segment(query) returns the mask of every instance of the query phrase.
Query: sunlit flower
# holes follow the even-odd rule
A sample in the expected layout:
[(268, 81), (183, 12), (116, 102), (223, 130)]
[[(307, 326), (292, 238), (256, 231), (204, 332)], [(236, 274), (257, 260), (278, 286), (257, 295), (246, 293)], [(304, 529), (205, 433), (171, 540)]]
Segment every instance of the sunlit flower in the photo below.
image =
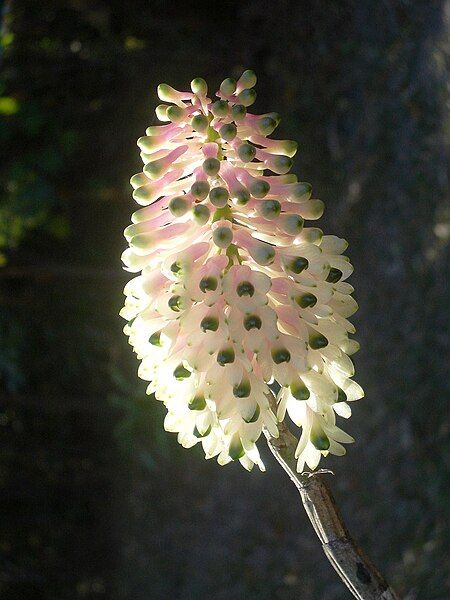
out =
[[(236, 459), (248, 470), (255, 464), (264, 469), (256, 444), (264, 427), (277, 437), (277, 423), (288, 416), (302, 430), (297, 450), (298, 469), (316, 468), (322, 455), (346, 453), (343, 444), (354, 440), (335, 425), (336, 414), (347, 419), (352, 412), (348, 403), (364, 396), (361, 387), (350, 379), (355, 371), (348, 356), (357, 351), (358, 343), (348, 337), (355, 329), (347, 319), (358, 309), (347, 280), (353, 269), (343, 253), (347, 246), (345, 240), (325, 235), (317, 227), (304, 227), (304, 221), (321, 217), (324, 203), (312, 197), (312, 187), (289, 172), (297, 146), (296, 142), (269, 139), (281, 119), (275, 112), (256, 116), (246, 110), (256, 100), (254, 72), (246, 70), (238, 81), (225, 79), (214, 100), (208, 97), (206, 82), (198, 77), (191, 82), (191, 92), (180, 92), (163, 83), (157, 91), (162, 103), (155, 111), (163, 125), (151, 126), (138, 141), (144, 170), (131, 178), (134, 200), (143, 207), (132, 214), (132, 224), (124, 230), (130, 247), (121, 256), (127, 270), (139, 274), (125, 286), (126, 303), (120, 314), (128, 321), (124, 330), (140, 361), (139, 377), (150, 382), (147, 390), (166, 405), (165, 429), (178, 433), (178, 441), (187, 448), (201, 442), (207, 458), (216, 457), (221, 465)], [(270, 410), (269, 393), (279, 387), (277, 416)]]

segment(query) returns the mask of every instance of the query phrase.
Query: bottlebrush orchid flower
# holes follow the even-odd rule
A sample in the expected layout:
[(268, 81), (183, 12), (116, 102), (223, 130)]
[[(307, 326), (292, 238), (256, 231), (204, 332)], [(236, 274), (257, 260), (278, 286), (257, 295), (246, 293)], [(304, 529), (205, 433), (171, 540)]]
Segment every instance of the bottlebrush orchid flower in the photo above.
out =
[[(315, 227), (305, 227), (305, 221), (319, 219), (325, 205), (313, 197), (311, 186), (289, 173), (297, 143), (269, 138), (281, 119), (275, 112), (256, 116), (247, 111), (256, 98), (254, 73), (248, 70), (236, 81), (228, 77), (221, 85), (215, 100), (208, 97), (207, 83), (201, 78), (193, 79), (190, 92), (181, 92), (164, 83), (157, 88), (162, 102), (155, 111), (163, 125), (150, 126), (138, 142), (144, 170), (131, 178), (134, 198), (141, 208), (132, 214), (132, 224), (124, 230), (129, 246), (121, 256), (127, 270), (139, 274), (125, 286), (126, 303), (120, 314), (128, 321), (124, 330), (140, 361), (139, 377), (150, 382), (147, 391), (166, 405), (165, 429), (177, 433), (179, 442), (187, 448), (201, 442), (207, 458), (216, 457), (221, 465), (237, 459), (249, 471), (255, 464), (264, 469), (256, 444), (264, 426), (276, 438), (279, 424), (287, 415), (301, 430), (296, 454), (298, 471), (316, 468), (322, 456), (346, 454), (344, 445), (354, 440), (336, 425), (336, 415), (347, 418), (352, 414), (349, 403), (364, 396), (361, 387), (351, 379), (355, 371), (349, 356), (358, 350), (358, 343), (348, 337), (356, 331), (347, 319), (358, 309), (347, 280), (353, 269), (343, 254), (348, 243)], [(273, 413), (268, 398), (272, 388), (277, 391), (278, 414)]]

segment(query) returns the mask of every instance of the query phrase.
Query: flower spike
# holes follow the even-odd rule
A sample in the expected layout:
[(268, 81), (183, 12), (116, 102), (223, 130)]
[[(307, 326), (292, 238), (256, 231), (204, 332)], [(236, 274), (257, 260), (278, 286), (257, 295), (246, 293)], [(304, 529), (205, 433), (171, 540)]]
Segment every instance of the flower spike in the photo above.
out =
[[(141, 363), (138, 376), (150, 382), (147, 391), (166, 405), (165, 430), (176, 432), (180, 443), (187, 448), (201, 442), (207, 458), (216, 457), (221, 465), (238, 460), (249, 471), (255, 464), (264, 469), (256, 444), (264, 426), (276, 438), (279, 424), (287, 415), (301, 430), (296, 454), (298, 471), (316, 468), (322, 456), (346, 454), (344, 445), (354, 440), (336, 425), (336, 415), (347, 418), (352, 414), (348, 403), (363, 397), (363, 391), (351, 378), (355, 372), (349, 355), (357, 351), (358, 343), (348, 337), (355, 329), (347, 319), (358, 309), (347, 280), (353, 269), (345, 256), (346, 242), (315, 227), (305, 227), (305, 221), (321, 217), (325, 205), (312, 196), (312, 187), (289, 172), (298, 146), (294, 141), (269, 139), (281, 119), (275, 112), (257, 116), (248, 112), (255, 99), (256, 74), (247, 69), (238, 80), (224, 79), (214, 99), (208, 98), (208, 86), (202, 78), (193, 79), (190, 92), (181, 92), (164, 83), (158, 86), (158, 96), (165, 104), (157, 106), (156, 113), (163, 125), (150, 127), (138, 141), (144, 168), (131, 178), (134, 200), (142, 207), (132, 215), (132, 223), (124, 232), (130, 247), (121, 255), (126, 269), (139, 274), (125, 286), (126, 302), (120, 313), (128, 322), (124, 330)], [(277, 415), (272, 412), (269, 400), (272, 389), (277, 389)]]

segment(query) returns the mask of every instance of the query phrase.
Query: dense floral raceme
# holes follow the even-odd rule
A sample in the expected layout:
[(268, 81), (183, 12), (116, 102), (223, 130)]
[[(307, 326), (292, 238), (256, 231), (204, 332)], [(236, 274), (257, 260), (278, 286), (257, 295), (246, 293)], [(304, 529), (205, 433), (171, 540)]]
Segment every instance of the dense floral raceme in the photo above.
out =
[[(336, 414), (347, 419), (352, 412), (348, 403), (364, 396), (361, 387), (350, 379), (355, 371), (349, 356), (358, 349), (358, 343), (348, 337), (355, 331), (348, 319), (357, 309), (352, 286), (345, 281), (353, 271), (348, 259), (342, 255), (348, 243), (315, 227), (305, 227), (303, 222), (320, 218), (324, 204), (311, 196), (311, 186), (289, 173), (297, 143), (268, 138), (280, 122), (277, 113), (253, 115), (247, 109), (256, 100), (254, 72), (246, 70), (238, 81), (225, 79), (214, 99), (209, 98), (205, 80), (193, 79), (190, 92), (180, 92), (165, 84), (158, 86), (158, 97), (164, 102), (155, 109), (162, 126), (150, 126), (138, 141), (144, 170), (131, 178), (134, 198), (142, 207), (132, 215), (132, 224), (124, 230), (130, 247), (121, 256), (128, 271), (139, 274), (125, 286), (126, 303), (120, 314), (128, 321), (124, 330), (140, 361), (139, 376), (149, 381), (148, 392), (166, 405), (165, 430), (177, 432), (179, 442), (187, 448), (201, 442), (207, 458), (216, 457), (221, 465), (237, 459), (248, 470), (255, 464), (264, 469), (256, 444), (264, 426), (274, 437), (286, 415), (301, 429), (296, 455), (299, 469), (316, 468), (323, 454), (345, 455), (344, 444), (354, 439), (336, 426)], [(277, 395), (277, 415), (271, 409), (269, 399), (273, 389)]]

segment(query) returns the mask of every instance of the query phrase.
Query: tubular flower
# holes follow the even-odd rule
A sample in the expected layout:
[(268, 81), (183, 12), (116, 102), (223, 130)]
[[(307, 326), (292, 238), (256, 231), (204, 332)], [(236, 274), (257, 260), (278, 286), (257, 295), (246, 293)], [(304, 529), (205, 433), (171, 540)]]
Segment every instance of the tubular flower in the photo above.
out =
[[(264, 426), (276, 438), (279, 424), (287, 415), (302, 430), (297, 448), (298, 470), (317, 467), (322, 455), (346, 453), (343, 445), (354, 440), (336, 426), (336, 414), (347, 419), (352, 414), (348, 402), (363, 397), (362, 388), (351, 379), (355, 371), (349, 356), (358, 350), (358, 343), (348, 338), (355, 330), (347, 318), (357, 310), (352, 287), (346, 280), (353, 271), (348, 259), (342, 255), (348, 243), (315, 227), (304, 227), (304, 222), (321, 217), (324, 203), (312, 197), (312, 187), (289, 172), (297, 143), (269, 138), (281, 119), (275, 112), (256, 116), (247, 110), (256, 98), (254, 72), (246, 70), (238, 81), (225, 79), (214, 99), (209, 98), (205, 80), (193, 79), (190, 92), (181, 92), (164, 83), (157, 88), (162, 102), (155, 111), (163, 125), (151, 126), (138, 141), (144, 170), (131, 178), (134, 199), (142, 207), (132, 214), (132, 224), (124, 230), (129, 246), (121, 256), (127, 270), (139, 274), (125, 286), (126, 303), (120, 314), (128, 321), (124, 330), (140, 361), (139, 377), (150, 382), (147, 391), (166, 405), (165, 429), (177, 433), (179, 442), (187, 448), (201, 442), (207, 458), (216, 457), (221, 465), (237, 459), (248, 470), (255, 464), (264, 469), (256, 444)], [(271, 385), (277, 392), (277, 415), (272, 412), (269, 399)]]

